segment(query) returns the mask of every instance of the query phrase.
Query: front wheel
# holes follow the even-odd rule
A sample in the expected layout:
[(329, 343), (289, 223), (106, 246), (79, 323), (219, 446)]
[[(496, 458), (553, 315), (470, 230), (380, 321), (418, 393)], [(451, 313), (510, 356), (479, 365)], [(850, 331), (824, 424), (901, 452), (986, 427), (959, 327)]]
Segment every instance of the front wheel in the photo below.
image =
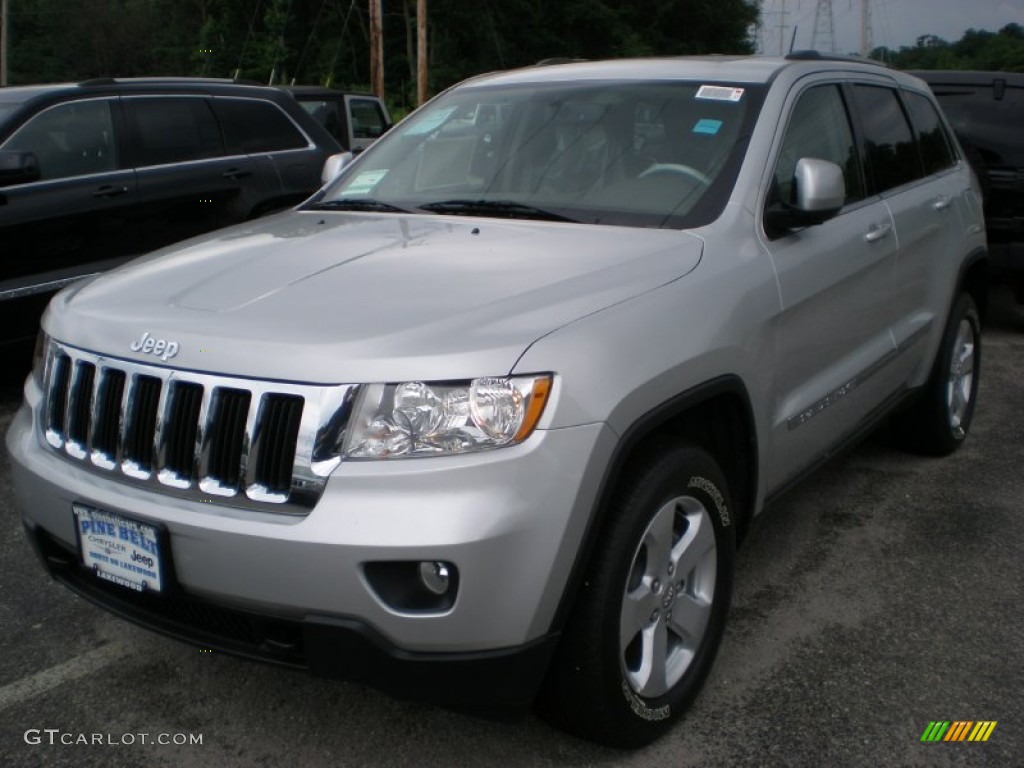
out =
[(722, 471), (706, 452), (689, 444), (663, 443), (638, 456), (614, 497), (605, 528), (539, 702), (540, 714), (557, 726), (590, 740), (618, 747), (640, 747), (661, 735), (696, 695), (711, 666), (724, 628), (731, 589), (735, 542), (728, 489)]
[(938, 456), (950, 454), (963, 443), (969, 430), (976, 404), (981, 364), (981, 324), (976, 306), (969, 294), (961, 294), (952, 308), (932, 372), (918, 402), (898, 419), (897, 427), (902, 440), (907, 447), (919, 453)]

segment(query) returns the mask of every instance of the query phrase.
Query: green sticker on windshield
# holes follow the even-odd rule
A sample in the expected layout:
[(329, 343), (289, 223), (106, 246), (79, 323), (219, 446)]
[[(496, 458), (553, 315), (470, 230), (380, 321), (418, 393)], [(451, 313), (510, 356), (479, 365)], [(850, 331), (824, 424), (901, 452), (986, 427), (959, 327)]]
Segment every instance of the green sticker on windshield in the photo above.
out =
[(356, 176), (342, 192), (342, 196), (365, 194), (370, 192), (388, 172), (389, 168), (384, 170), (365, 171)]

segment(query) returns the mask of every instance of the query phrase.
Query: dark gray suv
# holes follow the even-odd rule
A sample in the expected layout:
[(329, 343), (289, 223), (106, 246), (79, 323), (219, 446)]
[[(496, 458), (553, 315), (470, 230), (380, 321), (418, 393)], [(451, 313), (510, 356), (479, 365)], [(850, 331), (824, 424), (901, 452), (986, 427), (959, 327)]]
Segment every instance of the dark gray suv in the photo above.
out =
[(1021, 140), (1021, 125), (1024, 120), (1024, 74), (995, 71), (917, 71), (912, 73), (928, 83), (955, 131), (978, 177), (984, 200), (984, 210), (992, 266), (997, 277), (1013, 284), (1019, 302), (1024, 303), (1024, 144)]
[(342, 150), (334, 138), (288, 95), (272, 88), (201, 79), (99, 80), (73, 84), (0, 88), (0, 244), (0, 344), (34, 336), (42, 309), (56, 288), (141, 254), (186, 238), (296, 204), (318, 189), (324, 159)]

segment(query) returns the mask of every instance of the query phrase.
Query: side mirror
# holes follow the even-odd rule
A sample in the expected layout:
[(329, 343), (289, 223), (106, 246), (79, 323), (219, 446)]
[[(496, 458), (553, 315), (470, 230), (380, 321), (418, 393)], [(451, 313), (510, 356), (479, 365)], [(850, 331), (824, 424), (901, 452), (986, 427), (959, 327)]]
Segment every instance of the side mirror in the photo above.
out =
[(350, 152), (344, 152), (329, 156), (326, 160), (323, 167), (321, 175), (321, 184), (325, 185), (333, 181), (352, 160), (354, 155)]
[(38, 160), (34, 153), (22, 151), (0, 151), (0, 186), (5, 186), (32, 182), (39, 180), (41, 175)]
[(781, 203), (770, 206), (766, 211), (766, 224), (771, 231), (780, 232), (821, 224), (836, 216), (841, 209), (845, 199), (845, 182), (842, 168), (836, 164), (822, 159), (805, 157), (797, 161), (793, 181), (796, 201), (793, 205)]

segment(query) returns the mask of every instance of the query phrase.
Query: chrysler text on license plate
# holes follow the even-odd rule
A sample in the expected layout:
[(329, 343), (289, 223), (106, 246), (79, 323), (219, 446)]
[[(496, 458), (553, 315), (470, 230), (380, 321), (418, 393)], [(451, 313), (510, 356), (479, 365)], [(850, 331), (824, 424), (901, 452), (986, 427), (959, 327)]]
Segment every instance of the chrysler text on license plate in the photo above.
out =
[(127, 519), (119, 515), (75, 502), (73, 506), (77, 534), (82, 561), (99, 578), (138, 591), (161, 591), (163, 584), (159, 531), (155, 526)]

